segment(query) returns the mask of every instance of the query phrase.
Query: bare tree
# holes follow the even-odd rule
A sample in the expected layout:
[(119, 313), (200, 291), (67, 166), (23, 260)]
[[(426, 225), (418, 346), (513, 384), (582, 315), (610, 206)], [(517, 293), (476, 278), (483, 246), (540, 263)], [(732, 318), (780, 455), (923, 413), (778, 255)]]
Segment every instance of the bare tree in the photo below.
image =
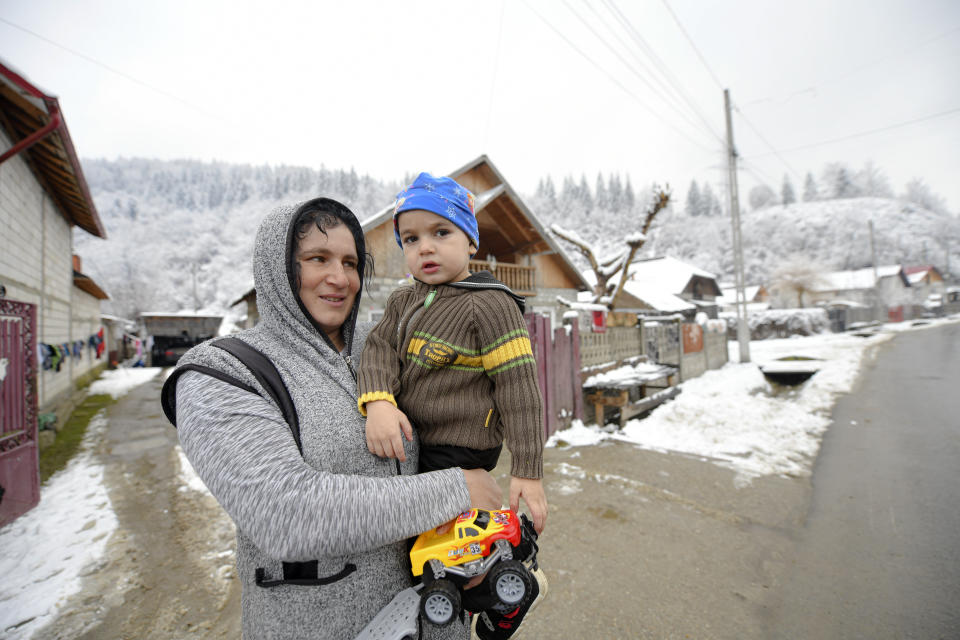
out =
[(803, 295), (814, 290), (825, 283), (824, 272), (824, 267), (811, 260), (807, 255), (795, 254), (785, 259), (775, 270), (773, 274), (773, 280), (777, 287), (796, 294), (799, 308), (804, 308)]
[[(551, 226), (551, 230), (561, 239), (573, 245), (587, 260), (596, 277), (596, 283), (592, 302), (604, 304), (612, 311), (617, 297), (628, 279), (628, 268), (637, 252), (645, 243), (647, 234), (657, 214), (669, 205), (670, 197), (669, 185), (662, 189), (654, 185), (653, 196), (645, 214), (644, 222), (638, 232), (626, 236), (624, 240), (626, 247), (609, 257), (599, 261), (592, 247), (575, 233), (556, 225)], [(620, 276), (616, 283), (609, 282), (618, 272)]]

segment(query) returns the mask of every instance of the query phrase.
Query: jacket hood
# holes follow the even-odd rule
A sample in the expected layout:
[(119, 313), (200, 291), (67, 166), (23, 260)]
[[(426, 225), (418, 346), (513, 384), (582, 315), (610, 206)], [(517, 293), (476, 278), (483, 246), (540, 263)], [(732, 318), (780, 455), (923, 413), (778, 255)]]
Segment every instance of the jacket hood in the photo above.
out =
[[(294, 226), (295, 219), (306, 203), (295, 205), (284, 205), (272, 210), (261, 223), (256, 238), (253, 259), (253, 270), (257, 304), (262, 326), (283, 335), (293, 334), (317, 346), (324, 344), (336, 353), (336, 348), (307, 312), (294, 288), (295, 275), (292, 271), (290, 258), (296, 247), (297, 242)], [(363, 285), (361, 280), (361, 287), (356, 296), (353, 307), (343, 326), (343, 336), (347, 354), (351, 353), (354, 332)]]

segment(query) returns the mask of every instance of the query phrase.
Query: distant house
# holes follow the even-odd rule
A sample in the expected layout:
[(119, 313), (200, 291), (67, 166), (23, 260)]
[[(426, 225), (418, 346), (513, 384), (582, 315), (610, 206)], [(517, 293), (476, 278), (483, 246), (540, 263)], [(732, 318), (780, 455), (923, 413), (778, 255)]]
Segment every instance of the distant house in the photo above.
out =
[(242, 303), (245, 305), (246, 313), (246, 317), (240, 328), (245, 329), (254, 327), (259, 321), (259, 312), (256, 303), (256, 289), (252, 287), (235, 301), (231, 302), (229, 306), (233, 307)]
[[(527, 297), (527, 311), (548, 315), (555, 326), (559, 324), (565, 309), (556, 296), (575, 301), (577, 293), (590, 287), (570, 259), (489, 159), (481, 156), (448, 175), (474, 193), (479, 232), (480, 249), (476, 259), (470, 261), (470, 271), (488, 270), (517, 293)], [(375, 276), (362, 297), (359, 320), (376, 321), (380, 319), (389, 294), (400, 285), (408, 282), (408, 274), (401, 250), (395, 240), (393, 221), (394, 204), (390, 203), (378, 212), (361, 220), (368, 251), (375, 260)], [(246, 304), (247, 313), (246, 328), (255, 325), (259, 318), (256, 306), (256, 291), (252, 288), (230, 305)]]
[(942, 295), (945, 289), (945, 284), (943, 276), (937, 268), (931, 265), (905, 267), (904, 272), (912, 290), (914, 304), (922, 304), (927, 301), (931, 295), (935, 296)]
[(912, 291), (905, 271), (901, 265), (883, 265), (875, 269), (871, 267), (857, 270), (823, 273), (820, 279), (805, 296), (805, 300), (811, 305), (824, 305), (844, 301), (871, 307), (893, 307), (912, 303)]
[[(748, 311), (762, 311), (770, 308), (770, 294), (764, 286), (760, 285), (749, 285), (744, 288), (745, 298)], [(736, 287), (730, 286), (725, 286), (721, 288), (723, 294), (715, 300), (720, 310), (724, 312), (736, 312), (737, 292)]]
[[(630, 266), (624, 288), (614, 301), (615, 311), (613, 322), (620, 324), (622, 320), (615, 316), (626, 314), (657, 314), (680, 313), (692, 320), (698, 311), (702, 311), (712, 318), (717, 318), (717, 299), (722, 293), (715, 275), (672, 257), (666, 256), (634, 261)], [(593, 274), (587, 272), (584, 276), (595, 282)], [(620, 277), (616, 274), (609, 282), (616, 282)]]
[[(488, 270), (517, 293), (527, 297), (527, 311), (541, 313), (550, 317), (557, 326), (566, 308), (556, 298), (575, 300), (578, 292), (590, 287), (568, 256), (490, 160), (485, 156), (481, 156), (448, 175), (474, 193), (480, 245), (476, 259), (470, 262), (470, 271)], [(395, 240), (393, 221), (393, 202), (362, 222), (368, 250), (375, 258), (376, 276), (363, 299), (360, 319), (376, 321), (380, 318), (389, 293), (406, 281), (409, 275), (401, 251)]]
[[(42, 91), (4, 61), (0, 60), (0, 329), (8, 339), (0, 341), (0, 359), (8, 360), (2, 393), (30, 394), (27, 389), (32, 383), (40, 413), (54, 409), (60, 401), (70, 398), (79, 381), (108, 364), (102, 345), (100, 302), (109, 296), (83, 270), (80, 258), (73, 253), (72, 232), (74, 226), (103, 239), (106, 235), (83, 174), (57, 98)], [(25, 395), (18, 404), (4, 394), (3, 410), (29, 402)], [(34, 357), (27, 362), (20, 338), (32, 342), (27, 351)], [(24, 332), (32, 313), (36, 323), (30, 332)], [(26, 384), (33, 370), (36, 382)], [(17, 376), (19, 387), (10, 381)], [(20, 340), (15, 347), (14, 334)]]

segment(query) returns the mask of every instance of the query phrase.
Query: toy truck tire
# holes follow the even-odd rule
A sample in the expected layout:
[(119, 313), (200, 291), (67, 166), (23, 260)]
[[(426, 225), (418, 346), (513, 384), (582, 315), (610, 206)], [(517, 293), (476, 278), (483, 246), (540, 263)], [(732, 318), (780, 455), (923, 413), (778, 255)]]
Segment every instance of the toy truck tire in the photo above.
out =
[(431, 623), (437, 626), (444, 626), (449, 624), (458, 616), (461, 605), (461, 598), (458, 590), (452, 582), (446, 579), (437, 579), (424, 589), (421, 595), (420, 608), (422, 616)]
[(496, 596), (504, 605), (513, 606), (518, 606), (531, 594), (532, 586), (531, 580), (528, 570), (519, 562), (515, 560), (503, 560), (495, 565), (490, 571), (489, 577), (491, 589)]

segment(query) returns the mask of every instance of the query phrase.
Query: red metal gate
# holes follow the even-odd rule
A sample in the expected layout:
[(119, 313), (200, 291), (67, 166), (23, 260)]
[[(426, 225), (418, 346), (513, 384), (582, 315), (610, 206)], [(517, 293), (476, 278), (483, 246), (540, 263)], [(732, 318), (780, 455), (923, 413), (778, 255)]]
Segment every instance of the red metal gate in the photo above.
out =
[(544, 421), (547, 438), (559, 429), (568, 426), (573, 419), (583, 419), (583, 401), (580, 371), (580, 349), (579, 330), (575, 322), (569, 331), (565, 327), (554, 329), (552, 337), (550, 330), (551, 323), (548, 317), (535, 314), (526, 314), (525, 318), (538, 368), (539, 383), (544, 402)]
[(35, 305), (0, 298), (0, 526), (7, 524), (35, 506), (39, 501), (39, 487), (37, 433), (37, 360), (36, 310)]

